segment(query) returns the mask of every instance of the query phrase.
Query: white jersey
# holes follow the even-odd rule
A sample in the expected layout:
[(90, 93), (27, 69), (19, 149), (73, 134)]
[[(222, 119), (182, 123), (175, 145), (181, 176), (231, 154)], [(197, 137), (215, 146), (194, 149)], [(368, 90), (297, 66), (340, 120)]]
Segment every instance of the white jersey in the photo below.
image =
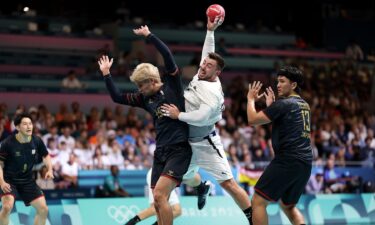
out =
[[(214, 130), (215, 123), (221, 120), (224, 107), (224, 96), (219, 78), (212, 82), (200, 80), (196, 74), (184, 93), (186, 115), (180, 113), (179, 119), (182, 118), (189, 124), (189, 141), (193, 152), (190, 164), (187, 172), (182, 179), (187, 180), (193, 179), (199, 168), (202, 168), (210, 174), (220, 183), (233, 178), (230, 166), (228, 162), (220, 136)], [(202, 59), (201, 64), (208, 54), (215, 51), (214, 35), (213, 31), (207, 31), (207, 32), (202, 52)], [(207, 114), (207, 115), (200, 118), (201, 114)]]
[(211, 109), (210, 114), (208, 120), (200, 121), (196, 124), (190, 124), (197, 126), (209, 126), (214, 124), (222, 119), (222, 113), (224, 102), (224, 96), (220, 80), (218, 78), (215, 82), (211, 82), (198, 79), (198, 75), (195, 75), (193, 79), (189, 84), (188, 88), (184, 91), (185, 104), (185, 108), (186, 112), (194, 111), (199, 109), (202, 104), (208, 105)]
[[(193, 78), (189, 85), (185, 90), (184, 94), (185, 102), (185, 109), (187, 113), (198, 110), (203, 104), (207, 105), (209, 108), (209, 115), (203, 119), (199, 120), (191, 120), (185, 121), (190, 125), (190, 130), (195, 130), (189, 134), (204, 133), (203, 137), (205, 136), (214, 129), (214, 124), (219, 121), (222, 117), (222, 112), (224, 104), (224, 96), (220, 80), (218, 78), (213, 82), (206, 81), (198, 79), (198, 73)], [(200, 64), (202, 64), (204, 59), (207, 57), (210, 52), (215, 52), (215, 46), (214, 31), (207, 31), (206, 37), (202, 51), (201, 60)], [(196, 132), (200, 126), (202, 132)], [(203, 129), (204, 126), (207, 129)]]

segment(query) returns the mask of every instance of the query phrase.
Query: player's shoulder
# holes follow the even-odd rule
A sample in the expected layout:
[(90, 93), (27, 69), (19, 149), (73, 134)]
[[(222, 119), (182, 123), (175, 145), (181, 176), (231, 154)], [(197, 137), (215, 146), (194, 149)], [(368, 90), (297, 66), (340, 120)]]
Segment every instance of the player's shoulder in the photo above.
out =
[(43, 143), (43, 141), (40, 136), (38, 136), (34, 134), (32, 136), (32, 141), (36, 143), (36, 144)]
[(220, 81), (211, 82), (207, 81), (198, 81), (196, 84), (199, 90), (208, 94), (219, 95), (223, 95), (222, 88)]
[(0, 148), (8, 145), (13, 142), (13, 144), (15, 139), (13, 134), (11, 135), (10, 135), (4, 139), (4, 140), (0, 142)]

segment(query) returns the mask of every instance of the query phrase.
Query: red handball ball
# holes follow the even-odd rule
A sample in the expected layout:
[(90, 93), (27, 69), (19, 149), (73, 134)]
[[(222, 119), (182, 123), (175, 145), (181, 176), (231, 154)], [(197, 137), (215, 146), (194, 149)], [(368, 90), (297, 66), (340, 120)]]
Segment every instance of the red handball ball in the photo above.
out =
[(207, 8), (206, 13), (206, 14), (209, 18), (211, 22), (215, 22), (214, 21), (217, 16), (221, 16), (225, 17), (225, 11), (223, 7), (221, 5), (217, 4), (212, 4), (214, 5), (211, 5)]

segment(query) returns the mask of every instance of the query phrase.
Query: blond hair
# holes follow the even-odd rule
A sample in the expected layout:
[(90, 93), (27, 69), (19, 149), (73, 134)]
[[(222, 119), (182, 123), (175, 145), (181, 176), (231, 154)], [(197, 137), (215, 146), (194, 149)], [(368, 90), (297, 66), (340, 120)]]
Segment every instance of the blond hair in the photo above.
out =
[(153, 65), (149, 63), (140, 63), (135, 69), (130, 77), (130, 80), (135, 83), (137, 84), (149, 79), (155, 80), (157, 83), (161, 83), (161, 80), (158, 68)]

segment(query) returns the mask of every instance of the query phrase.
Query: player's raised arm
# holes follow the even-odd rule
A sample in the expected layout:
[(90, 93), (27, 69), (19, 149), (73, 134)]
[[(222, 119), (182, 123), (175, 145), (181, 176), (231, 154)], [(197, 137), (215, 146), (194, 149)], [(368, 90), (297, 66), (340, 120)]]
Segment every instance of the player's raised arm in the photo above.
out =
[(171, 75), (176, 75), (178, 70), (178, 68), (175, 62), (175, 60), (170, 50), (165, 43), (158, 38), (155, 34), (152, 34), (147, 25), (146, 25), (134, 30), (133, 31), (136, 35), (140, 35), (145, 36), (147, 41), (153, 44), (158, 50), (162, 56), (164, 61), (167, 72)]

